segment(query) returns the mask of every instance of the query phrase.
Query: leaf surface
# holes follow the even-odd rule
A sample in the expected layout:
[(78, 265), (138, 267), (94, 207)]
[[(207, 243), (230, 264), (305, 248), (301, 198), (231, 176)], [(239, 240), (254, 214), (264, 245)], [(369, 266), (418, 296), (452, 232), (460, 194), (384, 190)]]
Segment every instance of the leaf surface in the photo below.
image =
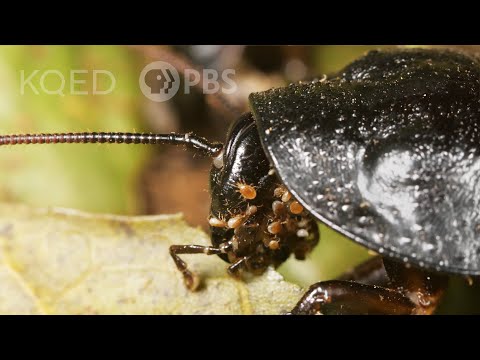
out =
[(282, 276), (272, 269), (261, 276), (248, 278), (244, 281), (235, 280), (226, 274), (227, 264), (216, 256), (192, 255), (184, 256), (191, 269), (199, 273), (203, 281), (202, 289), (194, 294), (186, 290), (181, 277), (169, 255), (168, 248), (170, 244), (208, 244), (208, 236), (201, 230), (189, 227), (183, 220), (182, 214), (135, 217), (90, 214), (66, 209), (34, 209), (18, 205), (0, 204), (0, 314), (15, 314), (280, 314), (289, 311), (303, 294), (301, 288), (283, 280)]

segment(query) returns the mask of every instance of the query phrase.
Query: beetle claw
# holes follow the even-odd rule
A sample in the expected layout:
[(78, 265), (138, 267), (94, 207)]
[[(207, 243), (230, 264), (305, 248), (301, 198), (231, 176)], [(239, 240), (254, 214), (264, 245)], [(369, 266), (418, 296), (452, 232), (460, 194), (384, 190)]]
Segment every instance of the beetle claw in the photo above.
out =
[(188, 270), (183, 271), (184, 282), (185, 284), (188, 289), (193, 292), (197, 290), (199, 290), (198, 289), (200, 285), (200, 279), (198, 275)]

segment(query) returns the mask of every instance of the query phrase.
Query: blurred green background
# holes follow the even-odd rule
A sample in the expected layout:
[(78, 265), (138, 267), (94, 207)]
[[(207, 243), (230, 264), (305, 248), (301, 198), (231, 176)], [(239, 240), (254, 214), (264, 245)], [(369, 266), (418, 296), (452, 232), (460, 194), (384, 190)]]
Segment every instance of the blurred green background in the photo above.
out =
[[(2, 46), (0, 50), (0, 130), (2, 134), (19, 133), (94, 131), (150, 131), (154, 132), (193, 131), (212, 139), (223, 140), (226, 130), (234, 117), (218, 108), (212, 100), (198, 92), (187, 95), (177, 94), (172, 100), (165, 103), (155, 103), (145, 98), (139, 89), (138, 77), (144, 65), (155, 60), (168, 60), (161, 57), (173, 50), (200, 66), (219, 69), (233, 68), (239, 89), (229, 100), (243, 110), (247, 110), (246, 100), (249, 93), (337, 71), (354, 59), (371, 49), (382, 48), (378, 46), (194, 46), (160, 47), (87, 46)], [(192, 158), (191, 154), (176, 150), (142, 146), (112, 145), (70, 145), (61, 144), (52, 146), (18, 146), (0, 148), (0, 202), (19, 202), (33, 206), (60, 206), (95, 212), (126, 214), (140, 214), (184, 212), (189, 223), (205, 228), (208, 206), (208, 160)], [(366, 250), (322, 226), (320, 244), (307, 262), (289, 260), (279, 270), (290, 280), (305, 286), (317, 281), (333, 278), (370, 256)], [(464, 278), (454, 278), (445, 300), (440, 309), (439, 313), (480, 313), (480, 291), (477, 285), (469, 286)], [(21, 95), (21, 72), (27, 76), (36, 70), (40, 71), (31, 82), (38, 87), (42, 71), (55, 70), (66, 76), (64, 96), (36, 92), (27, 86)], [(116, 83), (112, 92), (106, 95), (92, 95), (93, 70), (107, 70), (114, 75)], [(71, 84), (69, 76), (71, 70), (88, 70), (77, 78), (86, 80), (84, 84)], [(45, 83), (47, 89), (56, 89), (62, 84), (57, 76), (47, 76)], [(77, 90), (88, 91), (88, 95), (71, 94), (71, 85)], [(109, 88), (109, 84), (105, 81), (98, 84), (99, 89)], [(468, 51), (477, 51), (476, 47), (467, 48)]]
[[(141, 100), (139, 96), (136, 60), (126, 48), (106, 46), (0, 46), (0, 129), (2, 133), (25, 133), (100, 130), (124, 130), (141, 129), (142, 122), (139, 115)], [(56, 146), (33, 146), (3, 147), (0, 159), (0, 200), (17, 201), (36, 206), (52, 205), (77, 208), (82, 210), (134, 214), (138, 208), (138, 200), (133, 190), (136, 176), (149, 149), (134, 147), (60, 145)], [(116, 75), (116, 89), (109, 95), (71, 95), (70, 90), (69, 72), (75, 69), (89, 70), (89, 74), (82, 74), (79, 78), (86, 79), (85, 87), (77, 86), (78, 91), (92, 89), (92, 69), (107, 69)], [(37, 68), (42, 73), (47, 70), (57, 70), (66, 76), (65, 96), (45, 94), (40, 90), (38, 95), (27, 85), (23, 96), (21, 92), (21, 70), (27, 78)], [(56, 75), (45, 77), (45, 89), (58, 89), (62, 83)], [(40, 74), (31, 82), (36, 88), (40, 88)]]

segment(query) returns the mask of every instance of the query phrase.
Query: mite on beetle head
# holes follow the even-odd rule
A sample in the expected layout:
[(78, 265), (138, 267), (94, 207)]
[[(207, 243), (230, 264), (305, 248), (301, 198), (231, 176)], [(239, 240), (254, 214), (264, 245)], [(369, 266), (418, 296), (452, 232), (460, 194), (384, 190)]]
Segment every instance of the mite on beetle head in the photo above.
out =
[(156, 134), (98, 133), (0, 136), (0, 145), (40, 143), (91, 143), (95, 142), (184, 145), (191, 150), (212, 157), (210, 177), (211, 205), (209, 221), (212, 246), (171, 245), (170, 253), (188, 288), (195, 291), (200, 283), (198, 276), (190, 271), (180, 254), (215, 254), (231, 264), (227, 270), (236, 277), (242, 270), (260, 275), (269, 265), (278, 266), (291, 255), (303, 260), (319, 241), (318, 220), (366, 247), (383, 255), (368, 261), (337, 280), (321, 282), (312, 286), (293, 310), (293, 314), (334, 313), (428, 314), (433, 312), (447, 284), (447, 273), (480, 275), (480, 218), (477, 183), (480, 179), (480, 101), (480, 62), (475, 58), (455, 52), (417, 49), (386, 52), (372, 52), (354, 62), (334, 76), (250, 95), (250, 112), (239, 117), (230, 128), (224, 144), (211, 143), (192, 134)]

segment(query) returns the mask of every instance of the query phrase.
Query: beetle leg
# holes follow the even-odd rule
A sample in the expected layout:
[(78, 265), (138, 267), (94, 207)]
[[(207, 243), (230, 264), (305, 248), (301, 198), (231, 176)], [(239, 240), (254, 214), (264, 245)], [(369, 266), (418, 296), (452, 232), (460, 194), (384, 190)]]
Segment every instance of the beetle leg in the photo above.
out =
[(448, 276), (444, 274), (435, 273), (408, 266), (402, 263), (397, 262), (384, 258), (383, 260), (384, 266), (390, 280), (389, 287), (405, 294), (416, 306), (416, 314), (429, 314), (433, 313), (446, 289), (448, 282)]
[(299, 315), (307, 315), (322, 314), (326, 315), (355, 314), (413, 314), (415, 306), (409, 299), (397, 291), (390, 289), (373, 285), (367, 285), (349, 281), (335, 280), (322, 282), (312, 285), (292, 311), (292, 314)]
[(244, 257), (242, 258), (241, 258), (231, 265), (229, 266), (227, 270), (229, 275), (234, 276), (232, 277), (238, 278), (240, 273), (239, 272), (242, 267), (248, 258)]
[(225, 250), (220, 248), (210, 246), (192, 245), (172, 245), (169, 249), (171, 257), (174, 261), (177, 268), (182, 274), (186, 285), (189, 290), (194, 291), (197, 289), (200, 283), (198, 276), (194, 273), (189, 270), (187, 264), (177, 255), (182, 254), (200, 254), (213, 255), (220, 254), (225, 252)]
[(382, 256), (375, 256), (358, 265), (351, 270), (346, 272), (336, 279), (339, 280), (343, 280), (352, 281), (368, 285), (387, 286), (390, 280), (389, 279), (384, 266)]
[(388, 260), (384, 259), (384, 272), (380, 268), (380, 261), (372, 258), (342, 278), (347, 280), (336, 280), (322, 282), (312, 285), (293, 310), (291, 314), (425, 314), (431, 314), (435, 309), (446, 287), (448, 278), (444, 275), (435, 274)]

